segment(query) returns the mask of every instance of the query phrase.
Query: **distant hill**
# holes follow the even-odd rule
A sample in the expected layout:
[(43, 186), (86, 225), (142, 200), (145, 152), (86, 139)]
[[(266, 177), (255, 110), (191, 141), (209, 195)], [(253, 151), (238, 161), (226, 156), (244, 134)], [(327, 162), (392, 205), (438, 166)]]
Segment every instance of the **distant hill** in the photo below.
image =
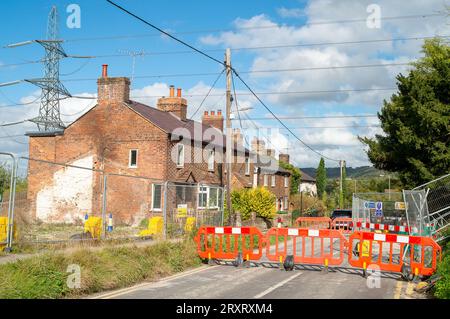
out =
[[(377, 177), (386, 173), (373, 167), (367, 166), (363, 166), (361, 167), (355, 167), (357, 168), (347, 167), (346, 169), (347, 177), (352, 178), (364, 178)], [(326, 168), (327, 172), (327, 178), (339, 178), (340, 174), (340, 167), (333, 167), (331, 168)], [(301, 168), (301, 172), (302, 171), (311, 176), (315, 178), (316, 176), (316, 168)]]

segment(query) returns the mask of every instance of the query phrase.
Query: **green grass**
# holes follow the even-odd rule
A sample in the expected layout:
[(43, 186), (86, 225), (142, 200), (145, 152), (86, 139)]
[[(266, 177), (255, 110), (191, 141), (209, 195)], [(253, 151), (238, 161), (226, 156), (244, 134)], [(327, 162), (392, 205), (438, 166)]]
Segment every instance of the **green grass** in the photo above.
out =
[[(190, 238), (177, 243), (163, 242), (148, 247), (108, 247), (98, 251), (92, 251), (88, 249), (81, 249), (69, 254), (57, 253), (49, 253), (7, 264), (0, 265), (0, 298), (75, 298), (84, 295), (129, 286), (138, 282), (154, 280), (161, 277), (170, 275), (201, 264), (201, 260), (197, 256), (195, 244)], [(69, 275), (66, 268), (72, 264), (79, 265), (81, 270), (81, 289), (70, 289), (67, 285), (67, 279)]]
[[(437, 270), (437, 274), (441, 277), (436, 283), (434, 289), (434, 296), (441, 299), (450, 299), (450, 240), (448, 237), (445, 242), (441, 244), (442, 250), (443, 248), (442, 255), (442, 261), (438, 265)], [(450, 229), (447, 229), (443, 236), (450, 236)]]

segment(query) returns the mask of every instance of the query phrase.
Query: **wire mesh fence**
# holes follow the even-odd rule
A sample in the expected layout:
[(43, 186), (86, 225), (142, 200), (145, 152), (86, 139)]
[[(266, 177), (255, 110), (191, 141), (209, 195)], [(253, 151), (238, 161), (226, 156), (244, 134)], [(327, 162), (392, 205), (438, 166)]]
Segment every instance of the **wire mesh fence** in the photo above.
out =
[(413, 191), (423, 193), (423, 204), (428, 215), (423, 216), (425, 220), (424, 222), (427, 227), (431, 228), (431, 232), (439, 232), (448, 226), (450, 222), (450, 174), (448, 174), (443, 176), (413, 189)]
[(14, 189), (13, 182), (13, 177), (15, 165), (15, 159), (12, 154), (4, 153), (0, 153), (0, 247), (8, 245), (9, 234), (10, 224), (9, 226), (11, 208), (13, 196), (14, 195), (13, 190)]
[(405, 204), (403, 200), (403, 194), (399, 192), (391, 192), (389, 193), (354, 193), (352, 203), (352, 218), (357, 221), (368, 223), (401, 226), (407, 226), (408, 222), (408, 217), (407, 217)]
[[(206, 185), (195, 183), (175, 183), (146, 177), (104, 172), (95, 168), (94, 159), (89, 157), (74, 161), (69, 164), (21, 157), (9, 164), (2, 164), (6, 177), (2, 179), (0, 209), (0, 226), (13, 210), (15, 236), (13, 241), (16, 245), (51, 244), (98, 240), (156, 240), (180, 236), (204, 224), (219, 226), (223, 224), (223, 187), (216, 185)], [(22, 181), (12, 188), (17, 192), (11, 195), (13, 207), (10, 211), (8, 197), (11, 180)]]

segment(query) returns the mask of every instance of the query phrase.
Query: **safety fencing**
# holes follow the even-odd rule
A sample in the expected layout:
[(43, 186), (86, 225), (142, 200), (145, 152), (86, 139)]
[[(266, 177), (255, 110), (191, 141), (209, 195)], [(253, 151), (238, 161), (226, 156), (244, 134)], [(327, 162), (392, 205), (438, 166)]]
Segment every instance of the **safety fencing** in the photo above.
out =
[(398, 235), (396, 234), (384, 234), (368, 232), (354, 232), (349, 239), (349, 246), (354, 247), (353, 254), (349, 254), (349, 265), (366, 270), (368, 265), (376, 265), (379, 270), (392, 272), (411, 273), (415, 276), (421, 275), (426, 276), (432, 275), (436, 269), (437, 262), (441, 254), (441, 248), (433, 239), (426, 237)]
[(199, 229), (195, 239), (197, 243), (198, 253), (201, 258), (216, 259), (236, 259), (240, 253), (246, 260), (259, 260), (262, 256), (262, 250), (264, 239), (262, 234), (258, 228), (254, 227), (208, 227), (202, 226)]
[(344, 247), (346, 239), (339, 231), (324, 229), (288, 228), (271, 228), (266, 234), (266, 249), (266, 256), (268, 260), (282, 263), (286, 260), (287, 256), (292, 256), (294, 263), (327, 265), (340, 265), (344, 259)]
[(292, 270), (295, 264), (322, 266), (326, 269), (330, 266), (342, 267), (348, 265), (353, 268), (361, 269), (365, 275), (367, 269), (376, 269), (380, 271), (402, 274), (404, 278), (411, 279), (418, 276), (430, 276), (436, 271), (437, 263), (441, 257), (441, 248), (433, 239), (426, 237), (358, 231), (351, 233), (348, 240), (339, 230), (331, 229), (283, 228), (271, 228), (264, 235), (255, 227), (217, 227), (201, 226), (195, 238), (197, 245), (197, 251), (200, 257), (209, 260), (235, 260), (236, 265), (242, 264), (238, 259), (249, 262), (277, 262), (287, 270)]
[(129, 175), (103, 171), (100, 165), (92, 155), (66, 163), (61, 163), (0, 153), (0, 173), (8, 175), (0, 180), (0, 250), (4, 248), (11, 249), (13, 244), (23, 246), (36, 245), (43, 246), (56, 245), (69, 246), (81, 242), (105, 240), (116, 241), (159, 239), (179, 237), (204, 224), (223, 226), (223, 187), (196, 183), (176, 183), (137, 175)]
[(331, 223), (331, 219), (328, 217), (300, 217), (296, 219), (296, 223), (298, 227), (304, 228), (319, 229), (327, 229), (329, 228)]

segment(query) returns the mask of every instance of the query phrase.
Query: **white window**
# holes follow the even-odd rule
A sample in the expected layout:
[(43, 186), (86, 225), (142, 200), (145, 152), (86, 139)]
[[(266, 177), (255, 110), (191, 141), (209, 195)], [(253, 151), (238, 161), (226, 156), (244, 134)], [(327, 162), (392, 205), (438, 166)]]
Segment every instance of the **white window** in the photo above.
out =
[(210, 150), (208, 154), (208, 170), (210, 171), (214, 171), (214, 159), (215, 155), (214, 150)]
[(274, 187), (275, 187), (276, 183), (276, 178), (275, 180), (276, 176), (274, 175), (272, 175), (271, 178), (271, 186)]
[(288, 205), (289, 205), (288, 201), (288, 197), (284, 197), (284, 209), (286, 212), (289, 208)]
[(266, 173), (263, 178), (264, 178), (264, 186), (268, 186), (268, 176)]
[(219, 206), (219, 188), (215, 187), (211, 187), (209, 188), (208, 197), (208, 202), (209, 208), (218, 208)]
[(132, 168), (137, 168), (137, 164), (138, 150), (136, 149), (131, 149), (129, 153), (129, 167)]
[(221, 194), (220, 189), (217, 187), (213, 187), (201, 186), (199, 187), (198, 196), (198, 208), (202, 209), (211, 208), (218, 208), (221, 201), (221, 197), (220, 199)]
[(152, 210), (156, 211), (160, 211), (161, 209), (161, 205), (162, 189), (162, 185), (160, 184), (153, 184), (152, 191)]
[(207, 207), (208, 199), (208, 188), (204, 186), (200, 186), (199, 188), (198, 195), (198, 208), (205, 208)]
[(250, 174), (250, 161), (248, 157), (246, 157), (245, 160), (245, 175), (249, 176), (248, 175)]
[(184, 145), (182, 144), (177, 144), (177, 167), (183, 167), (184, 165)]
[(285, 176), (284, 179), (284, 186), (286, 189), (289, 185), (289, 177)]

